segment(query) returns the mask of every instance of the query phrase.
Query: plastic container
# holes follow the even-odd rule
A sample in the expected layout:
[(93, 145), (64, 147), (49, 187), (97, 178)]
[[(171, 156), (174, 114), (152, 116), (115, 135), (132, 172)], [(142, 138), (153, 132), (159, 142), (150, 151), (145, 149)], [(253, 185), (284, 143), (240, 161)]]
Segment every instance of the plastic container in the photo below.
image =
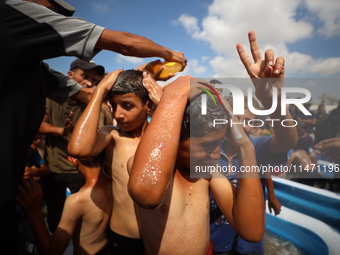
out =
[(162, 78), (166, 78), (170, 73), (174, 74), (182, 69), (182, 65), (180, 63), (176, 62), (163, 62), (165, 63), (155, 65), (154, 69), (154, 73), (157, 73), (162, 66), (164, 66), (164, 68), (159, 77)]

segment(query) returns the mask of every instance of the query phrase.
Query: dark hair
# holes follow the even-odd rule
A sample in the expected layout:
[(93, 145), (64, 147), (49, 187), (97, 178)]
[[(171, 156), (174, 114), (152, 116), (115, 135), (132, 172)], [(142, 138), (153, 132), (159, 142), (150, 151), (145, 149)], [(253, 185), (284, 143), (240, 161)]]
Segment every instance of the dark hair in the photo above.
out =
[(202, 137), (206, 135), (211, 132), (216, 131), (226, 126), (222, 125), (216, 125), (214, 128), (213, 123), (214, 119), (228, 119), (227, 115), (223, 108), (219, 102), (218, 98), (215, 95), (214, 97), (216, 104), (210, 96), (207, 96), (207, 114), (202, 116), (201, 112), (202, 106), (201, 100), (201, 96), (198, 96), (187, 104), (186, 109), (184, 113), (181, 130), (181, 135), (180, 140), (184, 141), (190, 137), (190, 136), (195, 137)]
[(143, 104), (143, 105), (150, 99), (147, 91), (143, 85), (142, 81), (143, 79), (143, 72), (138, 70), (127, 70), (122, 72), (121, 72), (118, 76), (116, 81), (112, 89), (108, 94), (109, 98), (115, 95), (122, 95), (130, 93), (133, 93), (140, 98)]

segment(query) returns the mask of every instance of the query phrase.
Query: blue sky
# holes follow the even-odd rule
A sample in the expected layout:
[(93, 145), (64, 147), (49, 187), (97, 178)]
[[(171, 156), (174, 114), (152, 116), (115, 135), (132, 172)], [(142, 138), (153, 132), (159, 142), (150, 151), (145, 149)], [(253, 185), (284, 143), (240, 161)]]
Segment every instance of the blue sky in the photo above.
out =
[[(76, 8), (75, 16), (112, 30), (124, 31), (144, 36), (158, 43), (171, 49), (183, 52), (188, 60), (188, 66), (182, 74), (188, 74), (198, 77), (231, 78), (248, 77), (237, 55), (236, 44), (240, 42), (248, 49), (248, 42), (247, 33), (251, 30), (255, 30), (260, 47), (264, 53), (265, 49), (272, 48), (277, 56), (282, 55), (286, 60), (287, 77), (296, 78), (328, 78), (340, 77), (340, 0), (241, 0), (174, 0), (170, 1), (100, 0), (84, 0), (80, 1), (65, 0)], [(118, 54), (102, 50), (93, 60), (98, 64), (102, 64), (108, 72), (121, 68), (127, 69), (155, 59), (153, 58), (143, 59), (124, 57)], [(46, 61), (53, 68), (64, 73), (68, 71), (70, 63), (76, 58), (70, 57), (63, 57)], [(340, 85), (337, 95), (331, 94), (340, 98)]]

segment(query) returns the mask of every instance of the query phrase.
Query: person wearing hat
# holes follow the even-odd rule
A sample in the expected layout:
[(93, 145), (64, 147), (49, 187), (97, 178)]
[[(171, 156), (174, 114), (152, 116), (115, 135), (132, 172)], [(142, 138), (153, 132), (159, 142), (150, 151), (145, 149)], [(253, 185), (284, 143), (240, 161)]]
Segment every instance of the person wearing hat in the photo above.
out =
[(142, 36), (135, 35), (125, 32), (109, 30), (81, 19), (72, 17), (75, 9), (61, 0), (0, 0), (0, 48), (1, 62), (0, 85), (2, 90), (0, 104), (0, 118), (4, 124), (0, 126), (1, 142), (0, 159), (2, 163), (2, 177), (0, 181), (0, 245), (3, 250), (11, 251), (11, 254), (17, 254), (19, 249), (16, 216), (16, 196), (18, 183), (23, 174), (27, 152), (38, 130), (45, 113), (45, 99), (47, 95), (62, 104), (70, 97), (87, 102), (91, 96), (93, 89), (83, 87), (73, 80), (62, 74), (49, 69), (42, 61), (48, 59), (63, 56), (74, 56), (89, 61), (101, 50), (107, 50), (130, 56), (141, 57), (156, 57), (171, 61), (181, 62), (183, 69), (186, 65), (186, 60), (183, 53), (171, 50), (156, 43)]
[[(68, 99), (62, 105), (52, 100), (46, 99), (46, 113), (42, 123), (39, 129), (39, 133), (47, 135), (45, 143), (47, 164), (50, 168), (51, 173), (44, 181), (44, 190), (46, 197), (48, 214), (47, 219), (49, 230), (53, 233), (58, 225), (60, 220), (63, 207), (66, 197), (66, 189), (69, 188), (71, 193), (75, 193), (81, 188), (84, 183), (84, 178), (77, 170), (71, 162), (67, 159), (69, 155), (67, 151), (67, 145), (72, 134), (73, 128), (86, 107), (86, 104), (74, 100)], [(78, 58), (70, 64), (70, 69), (67, 73), (68, 77), (72, 79), (82, 86), (90, 88), (94, 86), (97, 82), (99, 77), (104, 76), (105, 70), (103, 66), (97, 65), (93, 61), (87, 62)], [(102, 111), (100, 117), (99, 128), (104, 125), (104, 112)]]

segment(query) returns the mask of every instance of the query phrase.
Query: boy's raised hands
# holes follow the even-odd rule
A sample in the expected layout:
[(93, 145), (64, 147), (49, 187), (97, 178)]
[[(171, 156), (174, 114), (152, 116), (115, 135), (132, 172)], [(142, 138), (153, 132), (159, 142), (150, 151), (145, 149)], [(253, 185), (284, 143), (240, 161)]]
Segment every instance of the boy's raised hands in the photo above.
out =
[[(263, 59), (258, 45), (254, 31), (250, 31), (248, 34), (250, 44), (251, 52), (254, 62), (253, 63), (241, 43), (237, 44), (237, 49), (239, 56), (249, 75), (252, 80), (256, 90), (256, 96), (266, 108), (271, 106), (272, 98), (272, 88), (276, 87), (280, 90), (284, 85), (284, 80), (283, 80), (285, 72), (284, 65), (285, 61), (283, 57), (278, 57), (275, 61), (273, 50), (270, 49), (266, 50), (265, 55)], [(268, 79), (270, 78), (277, 78), (275, 79)]]
[(106, 75), (100, 82), (97, 87), (98, 88), (103, 88), (105, 92), (106, 93), (110, 92), (118, 76), (124, 69), (121, 69), (114, 71)]

